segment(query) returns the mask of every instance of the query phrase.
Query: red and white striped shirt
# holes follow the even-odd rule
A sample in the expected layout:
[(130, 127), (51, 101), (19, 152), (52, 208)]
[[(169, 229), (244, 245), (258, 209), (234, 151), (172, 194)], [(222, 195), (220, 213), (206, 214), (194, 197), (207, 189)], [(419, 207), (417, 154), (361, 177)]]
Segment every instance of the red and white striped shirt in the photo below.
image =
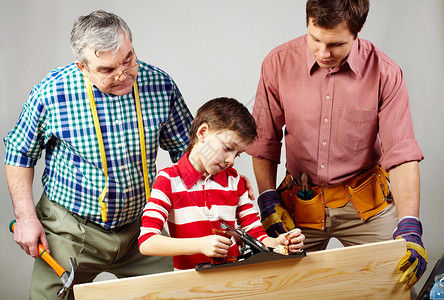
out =
[[(233, 168), (226, 169), (213, 176), (204, 177), (202, 173), (196, 171), (188, 159), (189, 153), (187, 153), (173, 166), (160, 171), (152, 189), (151, 196), (143, 211), (141, 232), (139, 238), (139, 245), (152, 236), (160, 233), (166, 220), (168, 225), (170, 236), (176, 238), (194, 238), (212, 235), (212, 228), (221, 229), (221, 220), (233, 226), (239, 226), (255, 238), (263, 241), (267, 236), (261, 225), (259, 215), (248, 195), (245, 183)], [(193, 269), (197, 263), (210, 262), (210, 258), (202, 254), (174, 256), (173, 260), (175, 269)], [(234, 240), (227, 256), (239, 256), (239, 247)]]

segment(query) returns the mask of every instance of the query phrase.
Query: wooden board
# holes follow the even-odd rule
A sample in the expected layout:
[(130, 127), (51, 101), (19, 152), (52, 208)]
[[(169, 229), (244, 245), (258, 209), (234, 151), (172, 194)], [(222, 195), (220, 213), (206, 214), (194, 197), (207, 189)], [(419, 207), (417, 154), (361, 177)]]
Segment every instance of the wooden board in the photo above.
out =
[(74, 285), (75, 300), (116, 299), (274, 299), (342, 299), (410, 299), (409, 289), (403, 284), (397, 283), (402, 273), (396, 269), (397, 264), (406, 251), (405, 240), (397, 240), (308, 253), (306, 257), (196, 272), (198, 271), (193, 270), (179, 271), (121, 279)]

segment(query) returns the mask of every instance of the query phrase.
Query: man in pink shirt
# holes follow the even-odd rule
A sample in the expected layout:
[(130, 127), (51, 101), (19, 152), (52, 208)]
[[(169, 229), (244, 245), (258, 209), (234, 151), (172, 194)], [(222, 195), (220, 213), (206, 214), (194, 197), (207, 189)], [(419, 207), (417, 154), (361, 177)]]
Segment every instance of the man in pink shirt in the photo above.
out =
[[(335, 237), (345, 246), (402, 238), (407, 241), (407, 252), (398, 265), (403, 274), (400, 280), (411, 286), (421, 277), (427, 266), (427, 255), (421, 239), (422, 227), (419, 218), (419, 163), (424, 157), (414, 137), (407, 90), (401, 69), (389, 58), (368, 41), (357, 37), (367, 17), (369, 6), (368, 0), (308, 0), (306, 6), (307, 34), (277, 47), (264, 59), (253, 111), (258, 127), (258, 139), (246, 149), (253, 158), (253, 165), (260, 195), (258, 199), (263, 226), (272, 237), (296, 227), (302, 228), (305, 236), (304, 248), (309, 251), (325, 249), (331, 237)], [(280, 162), (280, 152), (285, 135), (287, 175), (276, 190), (277, 167)], [(390, 175), (391, 192), (387, 180)]]

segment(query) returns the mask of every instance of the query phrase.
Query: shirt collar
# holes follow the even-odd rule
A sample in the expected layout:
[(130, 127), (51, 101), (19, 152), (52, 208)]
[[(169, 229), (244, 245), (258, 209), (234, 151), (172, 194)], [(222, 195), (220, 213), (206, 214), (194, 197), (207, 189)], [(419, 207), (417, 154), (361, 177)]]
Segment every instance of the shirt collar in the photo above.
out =
[(360, 43), (360, 39), (356, 38), (353, 44), (350, 52), (346, 60), (350, 68), (356, 75), (361, 76), (361, 72), (363, 65), (364, 61), (359, 59), (359, 51), (361, 50)]
[(311, 76), (315, 70), (319, 68), (319, 67), (315, 59), (313, 54), (310, 49), (308, 45), (308, 40), (307, 42), (308, 35), (305, 35), (304, 37), (306, 53), (306, 60), (309, 73)]
[[(345, 59), (344, 63), (342, 63), (341, 67), (347, 64), (350, 68), (356, 75), (361, 76), (360, 70), (362, 66), (361, 67), (362, 62), (358, 59), (359, 53), (359, 49), (360, 41), (357, 37), (353, 43), (353, 44), (349, 54)], [(306, 58), (308, 70), (310, 75), (320, 68), (315, 59), (313, 54), (308, 46), (307, 39), (307, 35), (305, 36), (306, 48)]]
[[(189, 160), (189, 153), (185, 153), (182, 157), (178, 162), (178, 169), (179, 173), (188, 190), (197, 183), (200, 178), (204, 177), (204, 173), (196, 171)], [(228, 175), (226, 170), (222, 170), (222, 171), (214, 175), (210, 175), (214, 181), (218, 183), (224, 187), (228, 187)]]

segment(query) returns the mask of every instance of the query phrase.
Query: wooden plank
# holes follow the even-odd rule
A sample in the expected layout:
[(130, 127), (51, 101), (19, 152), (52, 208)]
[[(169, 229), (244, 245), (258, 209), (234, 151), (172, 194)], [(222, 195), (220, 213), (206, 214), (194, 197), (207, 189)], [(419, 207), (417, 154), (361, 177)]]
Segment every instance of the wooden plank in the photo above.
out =
[(196, 272), (198, 271), (193, 270), (179, 271), (76, 285), (74, 287), (75, 300), (144, 299), (280, 299), (391, 299), (410, 299), (409, 289), (403, 284), (397, 283), (402, 273), (396, 269), (398, 262), (405, 253), (406, 249), (405, 240), (397, 240), (308, 253), (306, 257)]

